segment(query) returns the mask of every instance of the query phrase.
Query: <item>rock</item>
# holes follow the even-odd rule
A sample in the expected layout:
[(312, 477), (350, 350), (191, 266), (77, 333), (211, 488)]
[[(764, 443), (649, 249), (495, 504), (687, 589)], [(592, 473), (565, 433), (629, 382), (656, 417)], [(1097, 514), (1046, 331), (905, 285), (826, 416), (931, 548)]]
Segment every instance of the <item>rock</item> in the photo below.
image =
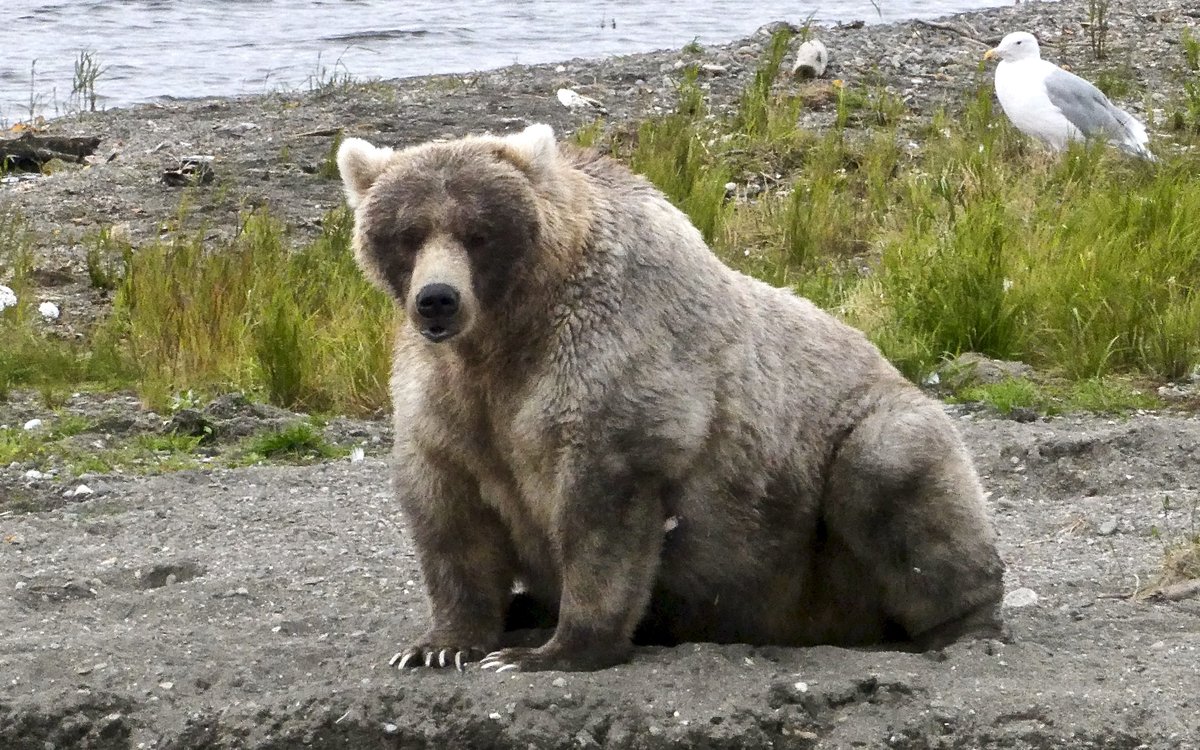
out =
[(139, 587), (145, 589), (159, 588), (173, 584), (182, 583), (207, 574), (207, 569), (202, 565), (193, 561), (183, 560), (178, 562), (158, 564), (145, 571), (140, 570), (135, 573), (135, 578)]
[(200, 185), (211, 183), (215, 177), (215, 173), (212, 167), (214, 156), (202, 155), (181, 157), (178, 168), (164, 170), (162, 174), (162, 181), (169, 186), (177, 186)]
[(1022, 587), (1009, 592), (1004, 596), (1002, 606), (1006, 608), (1021, 608), (1031, 606), (1037, 603), (1039, 596), (1031, 589)]
[(812, 39), (801, 44), (797, 51), (795, 61), (792, 68), (793, 77), (804, 79), (819, 78), (825, 74), (828, 61), (828, 50), (820, 40)]
[(992, 359), (975, 352), (966, 352), (945, 364), (938, 371), (944, 384), (953, 390), (980, 384), (993, 384), (1013, 379), (1029, 379), (1035, 374), (1032, 367), (1022, 362)]
[(203, 410), (207, 416), (217, 419), (228, 419), (245, 413), (251, 408), (251, 404), (244, 394), (235, 392), (222, 395), (205, 406)]
[(58, 306), (52, 302), (47, 301), (39, 304), (38, 310), (43, 319), (47, 321), (57, 320), (60, 316), (60, 310)]
[(582, 95), (572, 89), (564, 88), (559, 88), (556, 93), (557, 98), (562, 105), (573, 111), (580, 111), (593, 110), (602, 113), (607, 113), (607, 110), (601, 102), (593, 98)]
[(212, 440), (215, 433), (214, 424), (205, 415), (195, 409), (181, 409), (172, 416), (163, 429), (164, 433), (193, 437), (198, 437), (204, 440)]
[(4, 285), (0, 285), (0, 312), (10, 307), (15, 307), (18, 301), (14, 291), (9, 287)]
[(1119, 524), (1118, 517), (1114, 516), (1101, 523), (1098, 529), (1098, 534), (1102, 536), (1109, 536), (1113, 534), (1117, 531)]
[(33, 418), (24, 423), (23, 428), (26, 431), (31, 431), (39, 429), (43, 426), (43, 420), (37, 418)]

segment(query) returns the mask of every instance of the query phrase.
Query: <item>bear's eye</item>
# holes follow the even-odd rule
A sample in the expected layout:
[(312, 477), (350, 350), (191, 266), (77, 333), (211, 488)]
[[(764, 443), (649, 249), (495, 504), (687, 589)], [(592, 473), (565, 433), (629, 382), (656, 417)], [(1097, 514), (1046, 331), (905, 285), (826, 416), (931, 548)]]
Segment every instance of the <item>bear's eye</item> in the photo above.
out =
[(489, 236), (481, 232), (474, 232), (466, 235), (463, 239), (464, 246), (469, 250), (477, 250), (485, 248), (489, 242)]
[(398, 238), (399, 244), (404, 248), (415, 248), (421, 245), (425, 238), (425, 233), (420, 227), (409, 227), (404, 229), (399, 233)]

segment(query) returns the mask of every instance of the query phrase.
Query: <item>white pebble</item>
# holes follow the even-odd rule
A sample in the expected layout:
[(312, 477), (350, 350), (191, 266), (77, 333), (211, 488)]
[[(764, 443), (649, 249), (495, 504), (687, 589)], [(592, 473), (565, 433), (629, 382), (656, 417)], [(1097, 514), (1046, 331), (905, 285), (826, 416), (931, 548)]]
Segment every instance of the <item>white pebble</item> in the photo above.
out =
[(0, 312), (7, 308), (16, 306), (17, 302), (17, 298), (15, 292), (9, 287), (4, 285), (0, 285)]
[(28, 421), (23, 426), (24, 430), (29, 431), (34, 430), (40, 428), (43, 424), (43, 420), (35, 418)]
[(1004, 596), (1003, 603), (1003, 607), (1014, 608), (1018, 608), (1030, 606), (1036, 604), (1039, 597), (1032, 589), (1022, 587), (1009, 592)]
[(38, 308), (39, 314), (47, 321), (59, 319), (60, 311), (57, 305), (51, 302), (42, 302)]
[(46, 477), (46, 475), (39, 471), (35, 469), (30, 469), (24, 473), (24, 478), (32, 480), (38, 480)]
[(349, 457), (350, 463), (359, 463), (363, 461), (365, 457), (365, 451), (360, 447), (355, 447), (351, 452)]

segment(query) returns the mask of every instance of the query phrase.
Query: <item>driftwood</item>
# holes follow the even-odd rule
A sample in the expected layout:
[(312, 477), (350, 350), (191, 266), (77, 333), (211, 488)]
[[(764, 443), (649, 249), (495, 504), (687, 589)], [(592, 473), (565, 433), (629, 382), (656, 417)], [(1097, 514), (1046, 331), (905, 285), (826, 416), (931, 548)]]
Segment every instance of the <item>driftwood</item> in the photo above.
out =
[(100, 142), (100, 137), (70, 137), (42, 136), (27, 132), (14, 139), (0, 140), (0, 163), (5, 169), (40, 170), (44, 164), (54, 159), (73, 162), (82, 162), (84, 157), (94, 153)]
[(824, 75), (828, 60), (828, 49), (818, 38), (804, 42), (798, 49), (792, 71), (793, 77), (806, 78), (819, 78)]
[(1146, 594), (1146, 598), (1155, 601), (1178, 601), (1192, 597), (1200, 596), (1200, 579), (1192, 579), (1176, 583), (1162, 586)]

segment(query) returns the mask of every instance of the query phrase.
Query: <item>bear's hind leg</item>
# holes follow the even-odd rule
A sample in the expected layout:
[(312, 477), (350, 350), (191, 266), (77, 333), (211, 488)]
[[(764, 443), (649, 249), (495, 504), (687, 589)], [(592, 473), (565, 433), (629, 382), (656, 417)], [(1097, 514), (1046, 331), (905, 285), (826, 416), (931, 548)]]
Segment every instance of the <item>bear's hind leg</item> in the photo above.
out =
[(881, 610), (919, 648), (938, 648), (964, 635), (991, 637), (1000, 635), (998, 607), (1002, 592), (1003, 564), (999, 557), (975, 472), (950, 420), (937, 404), (917, 394), (902, 393), (882, 402), (854, 428), (841, 445), (831, 465), (824, 508), (827, 526), (872, 576), (882, 597)]

